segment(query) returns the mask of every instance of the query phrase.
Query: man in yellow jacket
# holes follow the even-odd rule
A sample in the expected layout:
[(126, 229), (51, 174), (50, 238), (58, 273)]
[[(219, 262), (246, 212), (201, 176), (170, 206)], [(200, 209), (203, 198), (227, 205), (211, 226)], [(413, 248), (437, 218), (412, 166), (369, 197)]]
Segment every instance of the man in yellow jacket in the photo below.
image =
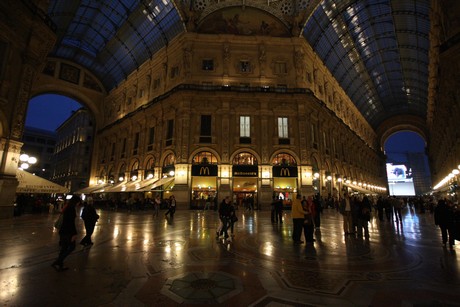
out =
[(304, 225), (305, 215), (309, 213), (303, 209), (301, 202), (301, 195), (297, 193), (296, 199), (293, 200), (292, 209), (291, 213), (293, 221), (293, 231), (292, 238), (294, 242), (294, 244), (302, 244), (301, 237), (302, 230)]

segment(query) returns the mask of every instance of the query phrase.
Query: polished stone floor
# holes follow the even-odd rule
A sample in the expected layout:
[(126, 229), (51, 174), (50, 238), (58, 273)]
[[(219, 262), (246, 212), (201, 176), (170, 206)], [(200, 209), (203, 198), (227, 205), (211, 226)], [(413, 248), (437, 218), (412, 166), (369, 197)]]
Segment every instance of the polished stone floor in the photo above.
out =
[[(71, 269), (58, 273), (50, 266), (58, 252), (58, 234), (52, 229), (56, 214), (25, 215), (9, 220), (0, 220), (0, 306), (174, 306), (181, 305), (202, 306), (206, 305), (239, 306), (460, 306), (460, 261), (458, 253), (442, 247), (439, 229), (434, 225), (432, 215), (418, 213), (405, 209), (403, 223), (370, 221), (370, 240), (342, 235), (342, 217), (335, 210), (327, 209), (323, 212), (321, 229), (315, 233), (315, 245), (293, 245), (291, 240), (292, 224), (289, 211), (284, 213), (284, 224), (272, 224), (268, 211), (246, 212), (239, 210), (234, 239), (231, 243), (216, 239), (215, 232), (218, 221), (215, 211), (198, 211), (178, 210), (173, 220), (152, 216), (152, 211), (132, 212), (98, 210), (101, 217), (93, 236), (94, 246), (85, 249), (79, 245), (64, 263)], [(85, 230), (79, 218), (77, 223), (81, 238)]]

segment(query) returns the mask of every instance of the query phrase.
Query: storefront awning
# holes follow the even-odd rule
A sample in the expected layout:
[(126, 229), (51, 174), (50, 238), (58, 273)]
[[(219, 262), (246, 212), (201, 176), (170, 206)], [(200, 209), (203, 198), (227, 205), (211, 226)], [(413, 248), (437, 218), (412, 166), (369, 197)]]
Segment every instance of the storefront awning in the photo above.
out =
[(379, 193), (372, 191), (363, 188), (359, 186), (345, 183), (342, 183), (346, 186), (352, 189), (362, 193), (365, 194), (374, 195)]
[(52, 193), (67, 193), (70, 191), (67, 188), (45, 179), (27, 172), (23, 170), (18, 169), (16, 174), (19, 184), (16, 190), (16, 193), (40, 193), (45, 194)]
[(174, 177), (167, 177), (160, 179), (155, 182), (151, 185), (149, 185), (137, 191), (141, 191), (145, 192), (153, 190), (164, 185), (169, 184), (174, 180)]
[(110, 186), (110, 184), (98, 184), (100, 185), (95, 185), (84, 188), (75, 192), (75, 194), (89, 194), (96, 193), (97, 190), (100, 190), (105, 188), (106, 187)]

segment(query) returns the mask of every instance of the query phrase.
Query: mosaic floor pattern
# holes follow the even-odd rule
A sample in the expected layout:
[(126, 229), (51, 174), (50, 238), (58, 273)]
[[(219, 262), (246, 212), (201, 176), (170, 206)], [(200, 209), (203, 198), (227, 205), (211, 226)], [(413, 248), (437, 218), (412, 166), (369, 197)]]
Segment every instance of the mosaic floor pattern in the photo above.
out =
[[(342, 217), (333, 209), (324, 209), (320, 228), (315, 231), (316, 242), (311, 245), (293, 245), (291, 240), (292, 224), (289, 212), (284, 212), (284, 224), (271, 224), (268, 211), (247, 212), (240, 210), (232, 242), (216, 239), (215, 232), (218, 221), (217, 212), (179, 210), (173, 220), (152, 216), (152, 211), (124, 212), (98, 210), (101, 217), (96, 227), (91, 248), (78, 247), (65, 261), (70, 270), (58, 273), (50, 266), (58, 252), (58, 235), (52, 227), (56, 214), (28, 215), (0, 221), (0, 305), (6, 306), (222, 306), (460, 306), (460, 260), (456, 252), (442, 247), (439, 230), (434, 224), (432, 215), (418, 213), (405, 208), (403, 223), (371, 219), (369, 239), (342, 235)], [(85, 233), (83, 223), (78, 218), (79, 237)]]

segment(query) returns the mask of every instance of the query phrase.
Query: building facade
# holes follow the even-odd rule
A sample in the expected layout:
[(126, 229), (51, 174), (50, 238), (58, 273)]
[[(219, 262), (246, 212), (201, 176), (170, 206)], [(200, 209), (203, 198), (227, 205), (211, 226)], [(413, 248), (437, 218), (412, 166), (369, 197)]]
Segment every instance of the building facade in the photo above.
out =
[(23, 136), (22, 140), (24, 144), (22, 148), (22, 152), (30, 156), (37, 158), (37, 163), (31, 164), (27, 170), (28, 172), (33, 173), (43, 178), (50, 180), (53, 173), (53, 159), (54, 149), (56, 144), (57, 136), (55, 132), (31, 127), (26, 127)]
[(52, 180), (57, 183), (68, 188), (71, 193), (88, 186), (89, 182), (91, 163), (91, 157), (94, 132), (94, 126), (92, 117), (86, 109), (82, 108), (76, 111), (63, 123), (56, 129), (57, 138), (53, 159), (54, 163)]
[[(378, 149), (375, 134), (305, 42), (299, 39), (287, 38), (245, 37), (187, 34), (180, 37), (159, 57), (146, 63), (105, 99), (103, 127), (97, 132), (92, 173), (92, 184), (112, 182), (128, 186), (121, 195), (115, 196), (124, 199), (134, 193), (143, 194), (135, 197), (152, 197), (142, 182), (136, 185), (129, 181), (149, 180), (152, 173), (157, 180), (172, 174), (174, 181), (158, 192), (175, 195), (179, 205), (187, 208), (205, 198), (231, 196), (239, 202), (248, 198), (262, 207), (270, 205), (274, 194), (290, 199), (295, 193), (329, 195), (337, 197), (345, 186), (341, 183), (343, 179), (369, 191), (380, 192), (386, 188), (384, 157)], [(122, 191), (108, 187), (103, 191), (109, 198), (110, 191)]]

